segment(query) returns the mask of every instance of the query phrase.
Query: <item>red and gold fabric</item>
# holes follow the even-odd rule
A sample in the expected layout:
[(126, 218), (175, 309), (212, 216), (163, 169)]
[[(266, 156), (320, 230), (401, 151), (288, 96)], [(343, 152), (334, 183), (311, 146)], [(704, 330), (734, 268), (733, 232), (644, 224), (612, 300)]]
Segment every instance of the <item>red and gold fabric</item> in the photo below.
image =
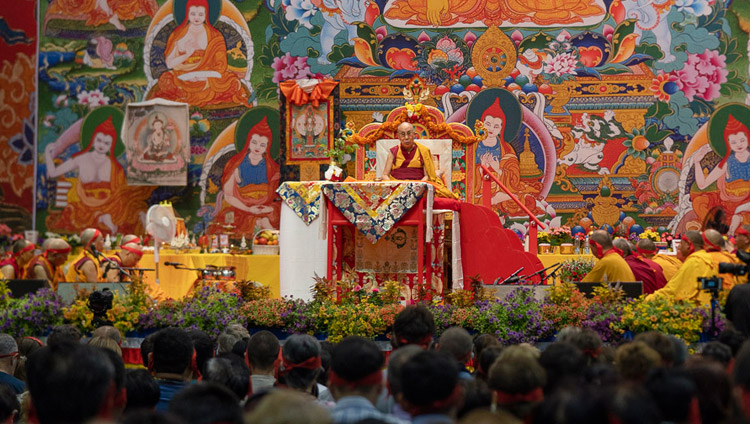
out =
[(404, 153), (399, 144), (395, 146), (390, 150), (394, 160), (390, 176), (398, 180), (421, 180), (425, 175), (429, 178), (427, 181), (435, 187), (435, 196), (445, 198), (458, 199), (458, 196), (451, 192), (445, 184), (443, 180), (437, 176), (430, 149), (418, 143), (415, 143), (416, 148), (409, 152)]

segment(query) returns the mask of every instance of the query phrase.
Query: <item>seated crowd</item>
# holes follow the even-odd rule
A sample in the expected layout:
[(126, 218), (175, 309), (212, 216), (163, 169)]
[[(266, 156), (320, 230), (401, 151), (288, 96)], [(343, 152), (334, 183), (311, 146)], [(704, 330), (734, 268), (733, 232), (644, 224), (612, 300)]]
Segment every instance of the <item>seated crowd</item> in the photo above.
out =
[(281, 342), (268, 330), (251, 334), (238, 324), (226, 328), (215, 344), (203, 331), (166, 328), (148, 336), (140, 345), (143, 366), (126, 369), (122, 357), (120, 333), (112, 327), (100, 327), (86, 341), (70, 324), (56, 327), (44, 342), (30, 336), (17, 340), (6, 334), (0, 334), (0, 422), (61, 423), (374, 423), (650, 423), (747, 422), (750, 417), (750, 345), (745, 334), (730, 328), (692, 355), (681, 340), (655, 332), (644, 333), (618, 346), (605, 345), (593, 330), (568, 327), (559, 332), (554, 343), (536, 346), (526, 344), (502, 346), (493, 334), (471, 335), (461, 327), (450, 328), (434, 339), (434, 318), (428, 309), (421, 305), (405, 307), (394, 322), (389, 353), (373, 341), (352, 335), (335, 344), (321, 342), (309, 335), (295, 334)]

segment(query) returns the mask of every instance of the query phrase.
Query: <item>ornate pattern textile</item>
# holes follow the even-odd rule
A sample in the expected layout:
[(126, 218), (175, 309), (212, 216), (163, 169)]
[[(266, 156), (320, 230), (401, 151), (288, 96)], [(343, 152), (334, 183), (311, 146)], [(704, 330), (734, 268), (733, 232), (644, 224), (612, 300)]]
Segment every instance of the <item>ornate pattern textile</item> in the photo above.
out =
[(278, 187), (277, 192), (283, 200), (302, 220), (307, 226), (319, 216), (321, 208), (321, 188), (322, 182), (284, 182)]

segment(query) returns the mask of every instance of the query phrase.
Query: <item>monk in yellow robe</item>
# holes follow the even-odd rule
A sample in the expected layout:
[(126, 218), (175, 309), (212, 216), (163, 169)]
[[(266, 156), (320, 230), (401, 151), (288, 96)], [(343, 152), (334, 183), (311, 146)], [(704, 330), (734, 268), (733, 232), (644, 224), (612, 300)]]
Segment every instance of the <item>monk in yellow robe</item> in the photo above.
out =
[(100, 263), (96, 253), (102, 251), (104, 243), (104, 237), (98, 229), (88, 228), (83, 231), (80, 236), (83, 247), (82, 251), (72, 260), (65, 277), (67, 282), (86, 282), (91, 283), (102, 282), (100, 268)]
[(665, 287), (648, 296), (647, 299), (652, 299), (659, 296), (670, 297), (676, 300), (691, 300), (696, 301), (703, 305), (709, 305), (711, 300), (711, 294), (701, 289), (701, 284), (697, 279), (703, 277), (712, 277), (717, 275), (718, 268), (710, 254), (703, 249), (704, 245), (701, 234), (696, 231), (687, 231), (683, 236), (680, 245), (680, 249), (686, 260), (676, 275), (670, 279)]
[(589, 237), (592, 253), (599, 259), (592, 269), (581, 281), (584, 282), (632, 282), (636, 281), (633, 273), (630, 267), (623, 257), (614, 248), (611, 236), (606, 231), (598, 230)]
[(34, 258), (35, 245), (27, 240), (20, 239), (16, 241), (13, 245), (11, 257), (8, 258), (0, 262), (0, 279), (22, 279), (26, 278), (26, 271), (27, 267)]
[(216, 219), (220, 223), (234, 225), (234, 233), (239, 234), (248, 234), (253, 235), (256, 229), (278, 228), (280, 213), (280, 202), (274, 202), (280, 179), (280, 168), (270, 155), (270, 146), (273, 139), (273, 135), (265, 116), (261, 121), (254, 125), (248, 133), (244, 147), (227, 162), (222, 178), (223, 193), (221, 199), (217, 198), (217, 208), (220, 208)]
[(115, 148), (117, 141), (117, 134), (111, 116), (95, 128), (92, 138), (87, 146), (68, 160), (58, 165), (54, 160), (57, 143), (50, 143), (45, 149), (47, 175), (51, 178), (62, 176), (71, 171), (78, 170), (78, 178), (72, 180), (73, 186), (67, 193), (67, 205), (60, 215), (49, 215), (46, 220), (47, 228), (75, 232), (88, 227), (96, 226), (111, 233), (122, 232), (142, 232), (143, 228), (139, 215), (144, 214), (148, 207), (146, 200), (154, 190), (150, 186), (128, 186), (124, 170), (115, 157)]
[(404, 122), (399, 125), (397, 132), (400, 144), (390, 149), (383, 173), (382, 179), (413, 180), (429, 182), (435, 187), (435, 196), (453, 199), (458, 199), (458, 196), (451, 192), (441, 177), (437, 175), (431, 152), (427, 147), (415, 142), (415, 131), (412, 123)]
[(187, 0), (185, 20), (169, 37), (165, 48), (166, 64), (170, 70), (161, 74), (151, 97), (161, 97), (169, 100), (185, 102), (193, 106), (201, 107), (220, 104), (239, 104), (248, 106), (249, 100), (247, 93), (238, 76), (228, 69), (225, 40), (222, 34), (209, 23), (208, 16), (208, 0)]
[(676, 256), (657, 253), (657, 248), (653, 241), (649, 239), (642, 239), (637, 242), (636, 247), (637, 253), (644, 258), (652, 260), (660, 266), (667, 281), (676, 275), (682, 265), (682, 261), (677, 258)]
[(385, 13), (385, 18), (403, 20), (409, 25), (426, 26), (452, 26), (457, 24), (496, 25), (506, 22), (514, 24), (525, 23), (531, 23), (541, 25), (556, 25), (580, 22), (586, 17), (604, 15), (605, 11), (592, 0), (480, 0), (474, 1), (452, 0), (395, 0)]
[[(720, 263), (741, 264), (737, 256), (724, 250), (725, 242), (722, 235), (718, 231), (711, 229), (706, 229), (703, 234), (704, 248), (712, 257), (717, 268), (718, 269)], [(736, 276), (730, 273), (723, 273), (718, 275), (722, 278), (722, 290), (729, 290), (737, 284), (743, 284), (747, 282), (747, 276)]]
[[(482, 189), (483, 181), (483, 171), (479, 165), (483, 165), (490, 170), (507, 189), (511, 192), (531, 211), (536, 215), (540, 215), (544, 213), (536, 204), (536, 196), (541, 190), (541, 183), (537, 181), (521, 181), (520, 162), (512, 146), (503, 139), (506, 118), (498, 98), (494, 102), (484, 113), (481, 118), (488, 134), (487, 138), (480, 142), (477, 146), (475, 156), (476, 165), (475, 182), (475, 198), (478, 202), (484, 194)], [(512, 216), (523, 216), (527, 214), (493, 181), (491, 187), (491, 205), (503, 213)]]
[(52, 289), (56, 290), (59, 282), (65, 282), (65, 276), (63, 272), (63, 266), (67, 261), (71, 248), (69, 244), (64, 240), (59, 238), (49, 238), (43, 244), (43, 253), (32, 261), (29, 267), (29, 271), (34, 279), (47, 280)]

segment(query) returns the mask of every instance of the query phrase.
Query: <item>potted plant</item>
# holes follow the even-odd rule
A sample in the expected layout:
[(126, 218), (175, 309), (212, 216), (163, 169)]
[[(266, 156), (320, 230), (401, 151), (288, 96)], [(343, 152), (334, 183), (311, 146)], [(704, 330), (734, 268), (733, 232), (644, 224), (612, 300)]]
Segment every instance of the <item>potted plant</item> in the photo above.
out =
[(538, 245), (538, 254), (547, 254), (551, 253), (551, 246), (550, 233), (542, 231), (538, 233), (537, 237)]

